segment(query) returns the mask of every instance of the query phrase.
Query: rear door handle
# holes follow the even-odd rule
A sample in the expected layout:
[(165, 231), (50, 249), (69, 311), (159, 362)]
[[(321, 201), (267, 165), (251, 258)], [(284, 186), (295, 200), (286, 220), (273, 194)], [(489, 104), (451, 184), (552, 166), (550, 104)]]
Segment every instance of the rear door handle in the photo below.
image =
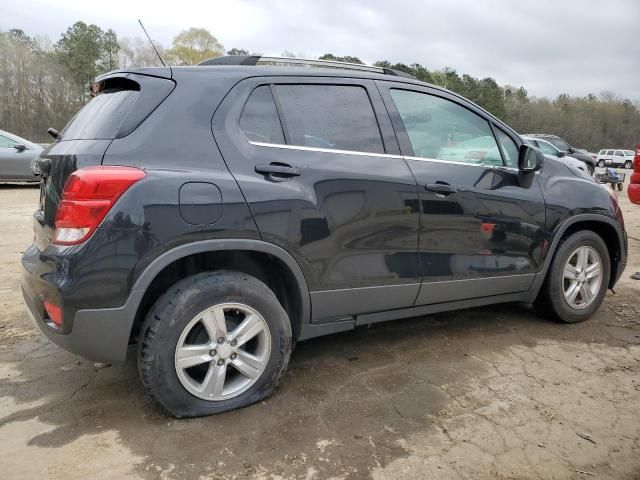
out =
[(286, 180), (291, 177), (299, 176), (301, 171), (297, 168), (286, 164), (274, 163), (264, 165), (255, 165), (255, 172), (263, 174), (267, 176), (269, 180), (274, 181), (282, 181)]
[(455, 187), (449, 184), (445, 183), (434, 183), (425, 185), (426, 190), (442, 195), (448, 195), (457, 191)]

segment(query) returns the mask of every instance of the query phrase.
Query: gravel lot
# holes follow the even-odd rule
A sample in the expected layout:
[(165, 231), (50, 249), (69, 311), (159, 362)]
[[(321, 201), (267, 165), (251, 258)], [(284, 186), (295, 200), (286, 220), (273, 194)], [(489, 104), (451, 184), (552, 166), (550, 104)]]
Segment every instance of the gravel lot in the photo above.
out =
[(96, 365), (61, 350), (38, 333), (26, 315), (19, 290), (20, 256), (31, 239), (31, 217), (39, 192), (34, 187), (0, 186), (0, 307), (0, 464), (3, 478), (119, 479), (124, 478), (194, 479), (241, 478), (270, 479), (320, 479), (391, 478), (639, 479), (640, 467), (640, 282), (629, 279), (631, 273), (640, 270), (640, 207), (629, 204), (625, 192), (619, 194), (630, 237), (630, 262), (614, 294), (609, 292), (602, 308), (590, 322), (562, 326), (544, 319), (522, 305), (503, 305), (400, 321), (299, 343), (280, 390), (271, 399), (243, 410), (208, 418), (176, 421), (167, 417), (144, 396), (133, 359), (123, 366)]

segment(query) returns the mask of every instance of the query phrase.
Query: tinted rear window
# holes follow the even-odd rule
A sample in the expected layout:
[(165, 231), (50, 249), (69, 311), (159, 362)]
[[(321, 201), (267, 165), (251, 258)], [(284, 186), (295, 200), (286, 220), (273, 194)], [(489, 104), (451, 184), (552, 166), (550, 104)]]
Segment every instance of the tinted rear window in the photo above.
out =
[(321, 148), (378, 153), (384, 153), (384, 148), (380, 132), (371, 102), (365, 88), (358, 86), (324, 85), (277, 85), (276, 90), (289, 136), (287, 143), (294, 145)]
[(138, 98), (140, 91), (131, 89), (110, 89), (104, 91), (96, 96), (80, 110), (63, 131), (62, 136), (63, 140), (78, 139), (112, 139), (116, 137), (117, 132)]

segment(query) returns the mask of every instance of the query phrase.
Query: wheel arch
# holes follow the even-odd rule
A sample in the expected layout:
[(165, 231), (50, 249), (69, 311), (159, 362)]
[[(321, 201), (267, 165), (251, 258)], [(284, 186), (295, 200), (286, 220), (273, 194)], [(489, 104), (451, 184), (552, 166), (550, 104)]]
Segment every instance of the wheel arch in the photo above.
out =
[(555, 230), (543, 268), (534, 281), (532, 300), (537, 295), (543, 283), (561, 240), (574, 233), (581, 230), (590, 230), (602, 237), (609, 251), (611, 272), (608, 288), (613, 288), (626, 262), (626, 254), (625, 235), (620, 225), (612, 218), (603, 215), (593, 214), (581, 214), (570, 217)]
[(131, 296), (137, 304), (131, 306), (131, 311), (135, 312), (129, 327), (129, 340), (135, 339), (138, 331), (148, 311), (155, 302), (171, 285), (188, 276), (210, 270), (234, 270), (254, 276), (265, 283), (272, 289), (290, 317), (294, 339), (298, 337), (301, 331), (311, 318), (311, 307), (309, 293), (305, 277), (299, 265), (291, 255), (278, 246), (258, 240), (244, 239), (235, 240), (206, 240), (181, 245), (162, 254), (146, 267), (134, 284), (133, 291), (145, 293)]

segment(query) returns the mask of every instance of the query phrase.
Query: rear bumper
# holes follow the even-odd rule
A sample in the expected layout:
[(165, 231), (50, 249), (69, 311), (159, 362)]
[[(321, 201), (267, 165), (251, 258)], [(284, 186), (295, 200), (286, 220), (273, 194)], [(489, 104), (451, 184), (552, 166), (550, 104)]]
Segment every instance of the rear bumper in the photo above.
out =
[(130, 334), (137, 306), (145, 292), (138, 290), (133, 290), (126, 303), (122, 307), (112, 308), (70, 310), (63, 308), (66, 326), (60, 330), (55, 329), (48, 320), (43, 304), (44, 300), (53, 301), (64, 306), (64, 298), (55, 283), (47, 281), (40, 271), (37, 250), (32, 246), (23, 256), (22, 292), (29, 315), (45, 336), (64, 349), (93, 361), (108, 362), (123, 362), (126, 358)]

